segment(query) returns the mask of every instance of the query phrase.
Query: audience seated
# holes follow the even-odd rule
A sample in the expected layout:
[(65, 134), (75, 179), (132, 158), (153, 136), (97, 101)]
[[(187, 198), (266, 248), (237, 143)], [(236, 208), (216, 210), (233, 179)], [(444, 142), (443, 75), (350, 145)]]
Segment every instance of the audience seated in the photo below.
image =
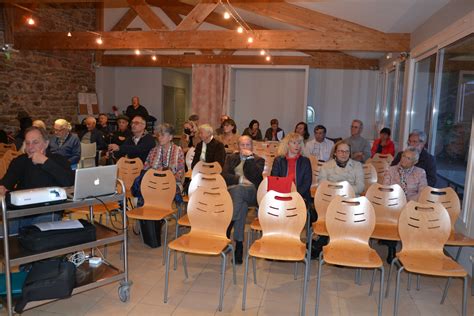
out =
[(158, 126), (157, 131), (158, 143), (155, 147), (151, 149), (144, 164), (144, 170), (152, 169), (163, 170), (169, 169), (174, 175), (176, 179), (176, 196), (180, 197), (183, 190), (183, 183), (185, 171), (185, 164), (183, 150), (172, 142), (175, 131), (172, 125), (165, 123)]
[(103, 113), (101, 113), (100, 115), (99, 113), (98, 120), (97, 129), (101, 131), (104, 135), (104, 137), (107, 143), (110, 143), (113, 131), (113, 127), (109, 124), (108, 123), (108, 118), (107, 114)]
[(155, 140), (153, 136), (146, 131), (146, 120), (139, 115), (135, 115), (131, 122), (132, 137), (126, 139), (120, 146), (116, 144), (110, 144), (108, 147), (108, 155), (113, 154), (116, 159), (126, 156), (129, 158), (134, 158), (139, 157), (144, 163), (150, 151), (155, 145)]
[(129, 118), (131, 121), (137, 115), (138, 115), (145, 119), (145, 123), (148, 120), (149, 114), (147, 110), (144, 106), (140, 104), (140, 101), (138, 96), (134, 96), (131, 100), (132, 104), (128, 106), (125, 113)]
[(393, 156), (395, 156), (395, 147), (393, 142), (390, 138), (391, 134), (391, 130), (390, 129), (385, 127), (386, 128), (381, 129), (380, 132), (380, 138), (374, 140), (371, 151), (371, 157), (373, 157), (376, 153), (385, 154), (383, 155), (389, 154)]
[(350, 145), (352, 153), (351, 158), (354, 160), (364, 163), (371, 155), (370, 146), (369, 142), (361, 136), (363, 129), (363, 122), (357, 119), (352, 121), (351, 128), (351, 136), (345, 139), (346, 143)]
[(236, 133), (237, 131), (236, 125), (233, 119), (228, 118), (223, 122), (222, 126), (223, 130), (221, 134), (216, 137), (217, 140), (224, 144), (225, 149), (226, 153), (233, 153), (237, 151), (239, 151), (238, 140), (239, 142), (239, 135)]
[(308, 140), (310, 135), (308, 129), (308, 125), (304, 122), (299, 122), (295, 127), (294, 133), (295, 132), (299, 134), (303, 137), (305, 145)]
[(252, 140), (248, 135), (244, 135), (238, 138), (238, 142), (239, 152), (234, 153), (227, 156), (222, 173), (233, 201), (233, 217), (228, 230), (228, 237), (230, 237), (230, 232), (233, 225), (234, 231), (234, 239), (236, 243), (235, 252), (235, 259), (237, 264), (242, 264), (244, 232), (248, 207), (256, 205), (256, 193), (259, 185), (263, 178), (262, 175), (265, 163), (264, 159), (253, 153), (253, 145)]
[[(432, 187), (436, 187), (437, 178), (436, 167), (436, 163), (435, 159), (432, 155), (428, 153), (424, 147), (427, 139), (427, 135), (423, 131), (417, 130), (413, 130), (409, 135), (408, 142), (408, 146), (413, 147), (417, 149), (419, 153), (419, 157), (418, 162), (414, 165), (420, 168), (425, 171), (428, 185)], [(402, 152), (399, 152), (391, 164), (393, 166), (397, 165), (401, 159)]]
[(216, 136), (221, 135), (223, 132), (223, 127), (224, 121), (231, 118), (229, 116), (224, 114), (225, 115), (221, 115), (220, 120), (220, 125), (217, 129), (216, 127), (215, 134)]
[(132, 134), (129, 128), (129, 120), (128, 116), (124, 115), (120, 115), (117, 119), (117, 131), (113, 132), (111, 140), (111, 144), (116, 144), (119, 146), (123, 144), (127, 138), (133, 137), (132, 136)]
[(54, 134), (51, 138), (49, 145), (49, 149), (51, 153), (60, 155), (67, 158), (73, 169), (76, 169), (77, 165), (80, 160), (81, 152), (81, 148), (80, 141), (77, 135), (71, 133), (72, 126), (69, 122), (63, 119), (58, 119), (54, 122), (53, 131), (54, 129)]
[(271, 172), (271, 176), (284, 177), (289, 177), (295, 184), (298, 192), (303, 198), (307, 206), (311, 205), (311, 198), (310, 189), (312, 181), (312, 170), (310, 160), (301, 154), (304, 146), (303, 141), (303, 137), (297, 133), (291, 132), (282, 140), (278, 148), (278, 155), (274, 160)]
[(96, 147), (98, 151), (101, 150), (105, 150), (107, 147), (107, 145), (104, 138), (104, 134), (99, 130), (96, 127), (96, 120), (94, 117), (90, 116), (85, 119), (86, 128), (88, 128), (79, 134), (79, 137), (82, 143), (96, 143)]
[(331, 151), (335, 143), (327, 138), (326, 137), (326, 128), (322, 125), (317, 125), (314, 129), (314, 139), (307, 142), (305, 146), (304, 151), (306, 156), (313, 155), (319, 160), (326, 161), (331, 158)]
[(266, 130), (264, 140), (267, 141), (280, 141), (284, 138), (285, 134), (283, 130), (279, 127), (279, 123), (277, 119), (272, 119), (270, 122), (270, 127)]
[(213, 162), (217, 162), (223, 167), (225, 160), (225, 149), (223, 144), (214, 138), (213, 133), (213, 128), (208, 124), (204, 124), (199, 127), (199, 135), (202, 141), (198, 143), (195, 150), (195, 154), (191, 166), (192, 169), (199, 161), (203, 161), (209, 163)]
[[(35, 127), (30, 127), (25, 132), (25, 153), (12, 160), (5, 175), (0, 181), (0, 195), (4, 195), (7, 191), (29, 189), (52, 186), (59, 186), (64, 187), (74, 185), (74, 174), (67, 159), (60, 155), (47, 152), (47, 148), (49, 144), (48, 135), (44, 129)], [(18, 234), (19, 228), (41, 222), (45, 222), (60, 219), (61, 215), (57, 212), (18, 218), (9, 220), (9, 234)]]
[(262, 134), (260, 129), (259, 128), (259, 123), (257, 120), (253, 120), (249, 123), (249, 127), (244, 130), (242, 135), (246, 135), (250, 137), (251, 137), (252, 140), (261, 141), (262, 141)]
[(184, 154), (186, 154), (189, 148), (193, 147), (195, 148), (196, 146), (201, 140), (198, 134), (198, 129), (196, 124), (192, 121), (186, 121), (183, 125), (184, 132), (181, 137), (180, 144), (180, 145), (183, 150)]
[(333, 159), (330, 160), (321, 167), (319, 174), (319, 181), (327, 180), (333, 182), (348, 181), (352, 186), (356, 194), (359, 195), (363, 192), (365, 184), (364, 183), (364, 173), (361, 163), (350, 158), (351, 156), (351, 146), (345, 139), (335, 144), (331, 155)]

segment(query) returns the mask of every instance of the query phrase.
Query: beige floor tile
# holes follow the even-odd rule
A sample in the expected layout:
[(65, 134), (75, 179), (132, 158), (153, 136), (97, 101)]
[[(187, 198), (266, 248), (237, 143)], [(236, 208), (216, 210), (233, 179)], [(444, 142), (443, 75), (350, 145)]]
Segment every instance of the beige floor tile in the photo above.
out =
[(151, 305), (160, 306), (177, 306), (181, 301), (184, 297), (190, 288), (190, 284), (171, 284), (168, 293), (168, 299), (167, 303), (164, 303), (164, 283), (162, 284), (156, 284), (143, 298), (140, 303)]
[(118, 299), (112, 299), (105, 297), (100, 300), (92, 307), (87, 312), (85, 315), (112, 315), (114, 316), (127, 315), (128, 313), (136, 304), (131, 302), (124, 303)]
[(176, 307), (174, 306), (161, 306), (151, 305), (140, 303), (139, 303), (127, 314), (130, 316), (147, 316), (156, 315), (165, 316), (172, 315)]
[(41, 308), (45, 311), (50, 312), (67, 315), (83, 315), (102, 298), (100, 297), (94, 297), (89, 295), (85, 295), (81, 293), (73, 296), (68, 299), (59, 300), (55, 302), (46, 305)]

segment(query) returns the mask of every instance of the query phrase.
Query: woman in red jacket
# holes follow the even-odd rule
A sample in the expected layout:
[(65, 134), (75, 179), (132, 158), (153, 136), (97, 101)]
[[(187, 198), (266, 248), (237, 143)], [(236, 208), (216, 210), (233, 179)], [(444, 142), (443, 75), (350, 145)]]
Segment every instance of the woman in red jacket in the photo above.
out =
[(375, 140), (374, 141), (371, 151), (371, 157), (373, 157), (376, 153), (385, 154), (383, 155), (390, 154), (394, 157), (395, 155), (395, 147), (393, 141), (390, 139), (391, 131), (390, 129), (385, 127), (380, 132), (380, 138)]

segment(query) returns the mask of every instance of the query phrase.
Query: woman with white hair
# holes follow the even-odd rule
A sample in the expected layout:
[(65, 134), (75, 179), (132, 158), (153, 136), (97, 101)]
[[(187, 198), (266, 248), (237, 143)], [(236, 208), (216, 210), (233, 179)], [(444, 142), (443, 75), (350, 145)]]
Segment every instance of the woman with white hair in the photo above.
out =
[(49, 152), (58, 154), (67, 158), (71, 165), (71, 169), (76, 169), (78, 163), (80, 159), (81, 152), (81, 148), (80, 141), (77, 135), (71, 133), (72, 126), (69, 122), (64, 119), (57, 119), (54, 123), (53, 129), (54, 133), (50, 141), (49, 148)]

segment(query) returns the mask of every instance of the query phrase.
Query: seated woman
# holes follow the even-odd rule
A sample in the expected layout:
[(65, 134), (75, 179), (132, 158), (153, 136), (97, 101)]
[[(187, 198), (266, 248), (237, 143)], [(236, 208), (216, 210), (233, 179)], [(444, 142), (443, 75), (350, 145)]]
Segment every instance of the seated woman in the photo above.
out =
[(277, 119), (272, 119), (270, 122), (270, 127), (266, 130), (264, 140), (267, 141), (280, 141), (284, 138), (285, 134), (283, 130), (279, 127), (279, 123)]
[(288, 177), (295, 183), (297, 190), (303, 198), (307, 206), (311, 205), (312, 197), (311, 199), (310, 189), (312, 181), (312, 170), (310, 160), (301, 154), (304, 147), (302, 135), (292, 132), (287, 135), (281, 142), (278, 149), (278, 155), (274, 160), (271, 172), (271, 176)]
[(177, 201), (180, 201), (181, 191), (182, 193), (185, 167), (184, 155), (182, 149), (172, 142), (175, 131), (172, 125), (166, 123), (159, 125), (157, 129), (158, 145), (151, 149), (144, 164), (144, 170), (147, 170), (151, 168), (159, 170), (170, 170), (174, 175), (176, 179), (176, 191)]
[(244, 130), (242, 135), (246, 135), (251, 137), (252, 140), (258, 141), (262, 141), (262, 134), (260, 129), (259, 128), (259, 123), (257, 120), (253, 120), (249, 123), (249, 127)]
[[(427, 182), (427, 178), (424, 169), (414, 166), (418, 162), (419, 156), (418, 150), (412, 147), (409, 147), (403, 151), (400, 162), (396, 165), (392, 166), (385, 172), (383, 184), (388, 185), (397, 184), (401, 186), (408, 200), (416, 201), (421, 190), (428, 185)], [(388, 246), (388, 251), (387, 262), (390, 264), (395, 256), (397, 241), (383, 241), (382, 243)]]
[(299, 134), (303, 137), (305, 145), (308, 140), (310, 136), (308, 129), (308, 125), (304, 122), (299, 122), (295, 127), (295, 128), (294, 132)]
[(390, 129), (385, 127), (386, 128), (381, 129), (380, 132), (380, 138), (374, 140), (371, 150), (371, 157), (372, 157), (377, 153), (384, 154), (391, 154), (394, 158), (395, 154), (395, 147), (393, 141), (390, 139), (391, 131)]
[(365, 184), (364, 183), (364, 175), (362, 165), (361, 163), (350, 158), (351, 156), (351, 149), (349, 144), (345, 141), (341, 140), (334, 145), (331, 155), (332, 159), (325, 163), (321, 168), (319, 175), (319, 181), (328, 180), (326, 181), (335, 182), (348, 181), (353, 187), (355, 194), (359, 195), (363, 192)]
[(239, 136), (236, 132), (237, 130), (235, 122), (233, 119), (227, 118), (222, 124), (222, 133), (216, 137), (217, 140), (224, 144), (225, 150), (227, 154), (231, 154), (235, 152), (239, 151), (238, 140), (239, 140)]
[(183, 124), (183, 128), (184, 132), (181, 137), (180, 144), (181, 147), (184, 153), (185, 155), (191, 146), (192, 147), (196, 147), (196, 146), (201, 140), (198, 135), (198, 128), (196, 124), (192, 121), (187, 121)]

